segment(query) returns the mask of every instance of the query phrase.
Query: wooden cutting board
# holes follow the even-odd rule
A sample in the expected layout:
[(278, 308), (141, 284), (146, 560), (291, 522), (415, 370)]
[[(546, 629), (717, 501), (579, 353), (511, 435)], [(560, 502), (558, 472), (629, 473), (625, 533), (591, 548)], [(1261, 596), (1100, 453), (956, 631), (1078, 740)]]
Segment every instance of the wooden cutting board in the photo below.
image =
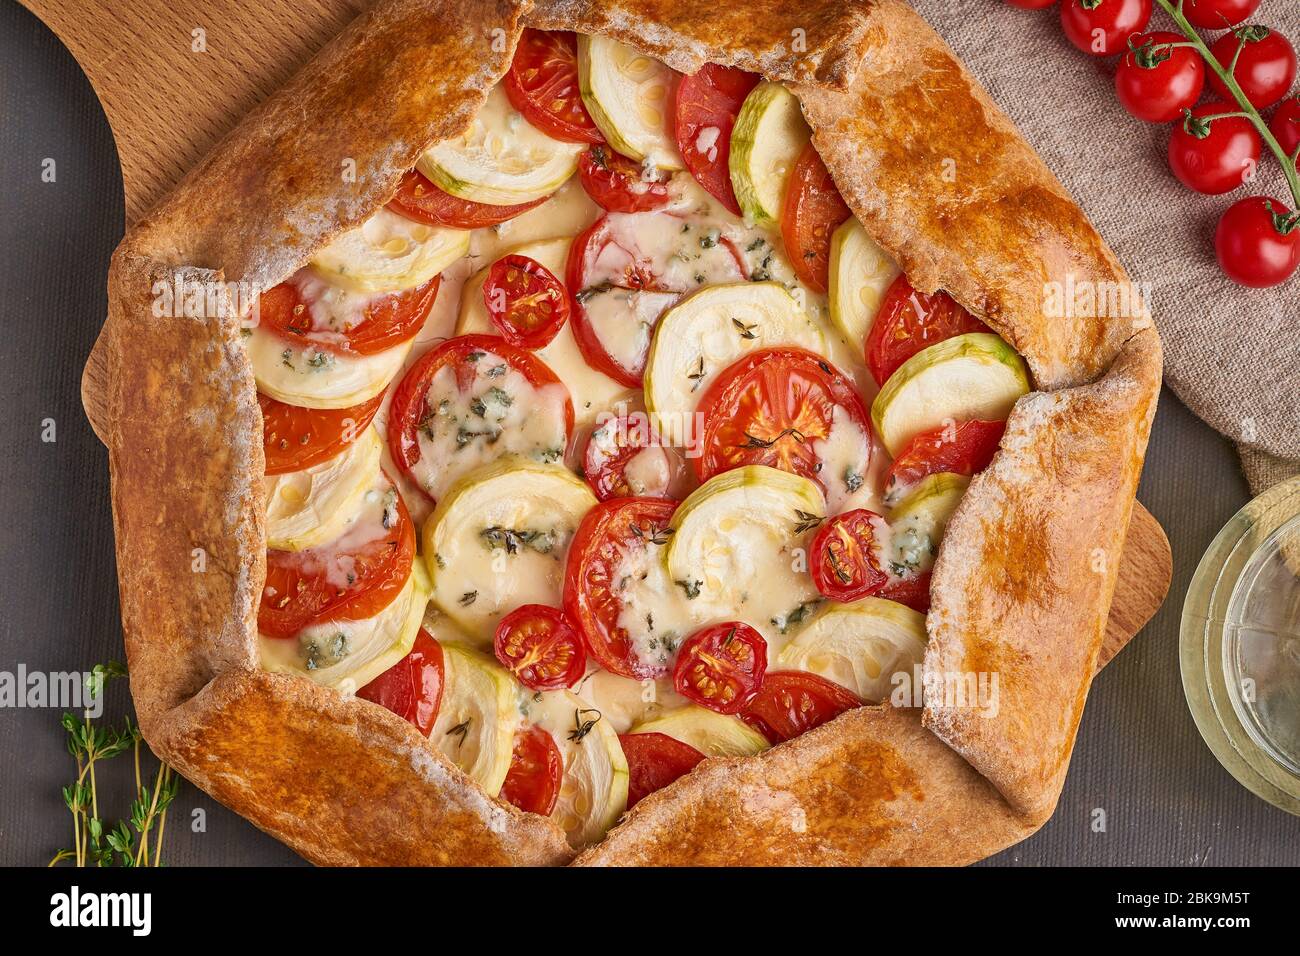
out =
[[(248, 110), (275, 90), (368, 4), (361, 0), (38, 0), (20, 0), (61, 38), (86, 73), (104, 108), (116, 140), (124, 180), (127, 223), (133, 223), (181, 178)], [(1124, 550), (1101, 663), (1113, 657), (1157, 611), (1168, 592), (1173, 568), (1169, 543), (1159, 523), (1140, 504), (1135, 508)], [(92, 357), (83, 384), (83, 400), (93, 425), (101, 432), (101, 397), (105, 391), (104, 370)]]

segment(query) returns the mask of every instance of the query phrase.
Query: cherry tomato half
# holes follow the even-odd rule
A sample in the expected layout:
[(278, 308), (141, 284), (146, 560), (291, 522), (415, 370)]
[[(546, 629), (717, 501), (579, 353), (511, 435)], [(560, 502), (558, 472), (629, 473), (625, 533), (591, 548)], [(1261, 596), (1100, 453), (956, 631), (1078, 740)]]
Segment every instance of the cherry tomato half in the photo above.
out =
[(767, 674), (762, 687), (741, 714), (741, 719), (761, 733), (773, 744), (789, 740), (830, 720), (851, 709), (862, 706), (862, 701), (850, 691), (815, 674), (801, 671), (778, 671)]
[(649, 416), (642, 414), (612, 418), (601, 422), (589, 437), (584, 453), (584, 475), (600, 501), (618, 497), (671, 497), (674, 489), (680, 485), (684, 470), (684, 463), (679, 450), (662, 442), (655, 434)]
[[(1251, 122), (1243, 117), (1228, 115), (1237, 112), (1236, 107), (1221, 102), (1213, 101), (1193, 107), (1189, 117), (1174, 125), (1168, 147), (1168, 161), (1172, 172), (1185, 186), (1205, 194), (1222, 194), (1241, 186), (1257, 167), (1263, 143)], [(1206, 122), (1205, 117), (1218, 117)]]
[(888, 583), (888, 575), (880, 568), (877, 535), (887, 527), (882, 516), (865, 509), (856, 509), (832, 517), (825, 522), (814, 537), (809, 552), (810, 574), (820, 594), (834, 601), (848, 603), (876, 593)]
[(601, 503), (586, 513), (575, 532), (569, 548), (564, 586), (563, 604), (569, 619), (581, 633), (590, 656), (612, 673), (638, 680), (661, 677), (668, 667), (647, 663), (639, 657), (625, 628), (619, 625), (619, 619), (625, 607), (619, 570), (627, 556), (636, 549), (661, 548), (666, 545), (668, 524), (678, 503), (669, 499), (647, 498), (615, 498)]
[[(1225, 69), (1232, 68), (1232, 74), (1249, 102), (1258, 109), (1267, 108), (1283, 97), (1291, 87), (1297, 73), (1297, 57), (1291, 43), (1277, 31), (1256, 24), (1237, 28), (1221, 37), (1211, 45), (1210, 52)], [(1223, 81), (1212, 70), (1208, 79), (1215, 93), (1226, 101), (1235, 102)]]
[(629, 810), (647, 795), (665, 787), (691, 770), (705, 758), (704, 754), (687, 744), (661, 733), (650, 732), (620, 735), (619, 739), (629, 770), (627, 806)]
[(495, 633), (494, 650), (497, 659), (526, 687), (533, 690), (557, 690), (572, 687), (582, 678), (586, 667), (586, 653), (581, 639), (560, 610), (540, 604), (527, 604), (517, 608), (500, 621)]
[(523, 811), (549, 816), (557, 803), (562, 780), (563, 766), (562, 756), (552, 736), (540, 727), (530, 726), (516, 730), (510, 767), (500, 793), (500, 798)]
[(1184, 0), (1183, 13), (1193, 25), (1210, 30), (1222, 30), (1240, 23), (1259, 7), (1261, 0)]
[(382, 706), (414, 725), (426, 738), (430, 733), (437, 717), (445, 685), (445, 665), (441, 645), (422, 627), (418, 632), (411, 650), (404, 658), (357, 691), (357, 696)]
[(946, 472), (972, 476), (987, 467), (996, 451), (1005, 429), (1005, 421), (968, 420), (955, 423), (952, 427), (943, 426), (917, 435), (904, 447), (893, 461), (885, 477), (884, 490), (886, 501), (893, 501), (900, 492), (931, 474)]
[(335, 542), (302, 551), (268, 551), (266, 577), (258, 614), (258, 630), (269, 637), (292, 638), (309, 625), (322, 620), (361, 620), (378, 614), (396, 598), (410, 576), (415, 550), (414, 526), (403, 500), (394, 487), (393, 508), (384, 511), (384, 532), (354, 549), (341, 550)]
[(1277, 107), (1269, 123), (1269, 128), (1285, 153), (1294, 159), (1300, 147), (1300, 93), (1286, 99)]
[(627, 213), (657, 209), (667, 204), (670, 198), (667, 187), (671, 174), (655, 171), (651, 176), (645, 167), (631, 159), (615, 152), (605, 145), (598, 144), (592, 146), (581, 154), (578, 165), (579, 180), (588, 196), (607, 211)]
[(833, 231), (852, 215), (815, 148), (809, 143), (804, 149), (792, 172), (783, 203), (781, 218), (781, 231), (787, 254), (798, 278), (817, 293), (826, 293), (828, 286), (830, 245)]
[(704, 628), (686, 639), (679, 649), (674, 671), (674, 686), (678, 693), (708, 709), (721, 714), (737, 714), (762, 684), (767, 664), (767, 643), (755, 629), (741, 622), (727, 622)]
[[(761, 464), (812, 479), (829, 495), (838, 498), (860, 486), (870, 464), (871, 430), (866, 406), (851, 381), (821, 356), (792, 345), (753, 351), (722, 371), (701, 397), (697, 406), (703, 421), (700, 456), (695, 459), (697, 472), (702, 482), (721, 472), (746, 465)], [(852, 429), (854, 459), (839, 466), (841, 474), (829, 474), (818, 447), (829, 440), (833, 427), (845, 431), (845, 440), (835, 445), (848, 448)]]
[(1216, 254), (1221, 268), (1234, 281), (1246, 287), (1263, 288), (1278, 285), (1292, 275), (1300, 262), (1300, 217), (1276, 199), (1254, 196), (1239, 201), (1227, 209), (1218, 223), (1215, 235)]
[(1172, 121), (1198, 100), (1204, 86), (1205, 68), (1202, 58), (1195, 49), (1185, 46), (1172, 46), (1188, 42), (1181, 34), (1158, 31), (1134, 36), (1128, 39), (1129, 49), (1119, 63), (1115, 77), (1116, 92), (1121, 105), (1134, 117), (1150, 122), (1160, 123)]
[(259, 325), (291, 344), (336, 354), (372, 355), (407, 342), (418, 334), (434, 303), (440, 286), (440, 275), (413, 289), (380, 295), (369, 300), (357, 314), (345, 316), (346, 326), (340, 327), (332, 310), (325, 310), (325, 318), (317, 319), (313, 306), (326, 289), (326, 284), (307, 269), (262, 294), (258, 301)]
[(1152, 0), (1063, 0), (1060, 7), (1061, 26), (1068, 40), (1079, 50), (1097, 57), (1107, 57), (1124, 51), (1128, 37), (1145, 29), (1152, 14)]
[(416, 170), (411, 170), (404, 175), (393, 198), (387, 205), (391, 210), (408, 219), (431, 225), (465, 229), (472, 229), (493, 226), (514, 218), (546, 202), (550, 197), (544, 197), (525, 203), (513, 205), (493, 205), (460, 198), (447, 193)]
[(585, 143), (602, 143), (605, 139), (589, 115), (581, 96), (578, 76), (576, 35), (570, 32), (544, 31), (529, 28), (523, 31), (509, 70), (504, 78), (505, 91), (510, 102), (532, 125), (553, 138), (568, 142)]
[(563, 285), (544, 265), (524, 255), (510, 254), (499, 259), (489, 268), (482, 290), (485, 307), (494, 326), (512, 346), (533, 350), (541, 349), (552, 341), (568, 319), (570, 312), (569, 297)]
[(683, 76), (677, 86), (674, 111), (674, 137), (687, 169), (699, 185), (736, 216), (741, 214), (732, 186), (729, 167), (730, 140), (736, 119), (745, 98), (761, 78), (754, 74), (710, 63), (692, 75)]
[(942, 291), (927, 294), (916, 291), (904, 275), (899, 274), (886, 292), (866, 341), (866, 362), (877, 384), (883, 386), (887, 379), (909, 358), (932, 345), (960, 334), (989, 331), (988, 327)]
[(363, 433), (373, 419), (383, 400), (382, 394), (361, 405), (342, 409), (311, 409), (287, 404), (259, 393), (258, 398), (263, 420), (263, 441), (266, 466), (265, 474), (271, 476), (306, 469), (336, 456), (355, 438)]

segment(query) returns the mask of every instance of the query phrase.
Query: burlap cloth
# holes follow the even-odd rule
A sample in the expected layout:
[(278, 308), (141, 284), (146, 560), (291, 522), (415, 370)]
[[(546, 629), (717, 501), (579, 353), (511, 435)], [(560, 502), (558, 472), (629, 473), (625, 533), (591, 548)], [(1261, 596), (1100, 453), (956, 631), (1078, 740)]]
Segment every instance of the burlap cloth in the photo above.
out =
[[(1255, 494), (1300, 471), (1300, 274), (1273, 290), (1246, 290), (1225, 279), (1214, 260), (1213, 234), (1217, 218), (1231, 203), (1253, 193), (1292, 202), (1273, 155), (1266, 150), (1257, 180), (1225, 196), (1203, 197), (1183, 187), (1169, 172), (1165, 156), (1170, 128), (1146, 124), (1130, 117), (1117, 102), (1112, 84), (1116, 58), (1098, 62), (1074, 49), (1062, 35), (1057, 9), (1024, 11), (995, 0), (912, 0), (913, 5), (953, 48), (1070, 191), (1137, 283), (1149, 283), (1151, 307), (1164, 343), (1166, 383), (1197, 416), (1237, 443), (1246, 476)], [(1266, 0), (1251, 20), (1275, 27), (1294, 42), (1300, 42), (1300, 5), (1294, 0)], [(1152, 22), (1154, 29), (1173, 29), (1173, 23), (1158, 8)]]

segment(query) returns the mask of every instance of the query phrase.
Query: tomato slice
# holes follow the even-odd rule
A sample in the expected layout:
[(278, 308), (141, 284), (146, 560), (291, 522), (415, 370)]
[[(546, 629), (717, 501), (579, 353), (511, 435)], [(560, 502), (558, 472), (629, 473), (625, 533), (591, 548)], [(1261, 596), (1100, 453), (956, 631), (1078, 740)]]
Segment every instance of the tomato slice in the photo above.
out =
[[(700, 398), (698, 409), (703, 419), (702, 454), (694, 460), (701, 482), (719, 473), (745, 465), (760, 464), (808, 477), (829, 494), (860, 487), (870, 463), (871, 431), (867, 409), (850, 380), (819, 355), (797, 347), (783, 346), (751, 352), (724, 370)], [(833, 427), (857, 429), (854, 445), (836, 440), (835, 449), (852, 447), (856, 452), (846, 460), (835, 459), (835, 473), (828, 473), (829, 445), (818, 446), (829, 441)]]
[(657, 209), (667, 204), (670, 198), (667, 185), (671, 175), (659, 171), (647, 179), (647, 168), (629, 158), (613, 151), (606, 145), (593, 145), (580, 156), (578, 166), (579, 179), (589, 197), (607, 211), (627, 213)]
[(408, 655), (356, 692), (357, 696), (382, 706), (415, 726), (426, 737), (430, 734), (438, 713), (445, 684), (445, 669), (443, 653), (440, 645), (425, 629), (421, 628)]
[(557, 690), (571, 687), (582, 678), (586, 667), (586, 653), (581, 639), (560, 610), (540, 604), (527, 604), (517, 608), (500, 621), (495, 633), (494, 649), (497, 659), (526, 687), (533, 690)]
[(789, 740), (834, 718), (848, 710), (862, 706), (862, 701), (854, 694), (841, 686), (812, 673), (799, 671), (780, 671), (767, 674), (762, 687), (741, 714), (741, 719), (761, 733), (773, 744)]
[(885, 527), (884, 518), (866, 509), (856, 509), (834, 516), (826, 521), (813, 539), (809, 559), (811, 576), (820, 594), (834, 601), (846, 603), (877, 593), (887, 584), (889, 577), (880, 567), (878, 557), (877, 532)]
[(886, 292), (866, 341), (866, 362), (878, 385), (882, 385), (909, 358), (932, 345), (960, 334), (990, 331), (986, 325), (942, 291), (931, 294), (920, 293), (913, 288), (905, 275), (900, 274)]
[(710, 626), (695, 633), (680, 646), (674, 670), (674, 685), (678, 693), (700, 705), (721, 714), (735, 714), (741, 711), (762, 684), (767, 664), (767, 648), (765, 639), (753, 628), (741, 622), (727, 622)]
[[(573, 427), (574, 413), (568, 391), (551, 369), (537, 356), (494, 335), (472, 334), (445, 340), (412, 365), (394, 390), (388, 418), (388, 444), (393, 460), (432, 500), (437, 498), (434, 488), (443, 488), (477, 461), (472, 455), (465, 458), (463, 465), (454, 455), (469, 446), (490, 449), (492, 453), (534, 454), (539, 450), (518, 442), (528, 439), (521, 424), (529, 418), (548, 413), (540, 404), (529, 408), (529, 396), (506, 393), (492, 409), (485, 407), (494, 400), (491, 392), (515, 381), (518, 389), (563, 389), (562, 407), (551, 411), (556, 417), (552, 448), (562, 455)], [(454, 371), (456, 402), (446, 399), (448, 408), (431, 407), (431, 389), (439, 372), (446, 367)], [(450, 450), (445, 458), (422, 464), (421, 435), (448, 443)], [(495, 419), (514, 411), (518, 420), (506, 417)]]
[(673, 214), (656, 210), (630, 214), (608, 213), (573, 240), (566, 266), (566, 282), (574, 301), (571, 318), (575, 338), (587, 364), (628, 387), (640, 388), (652, 334), (660, 315), (683, 294), (705, 284), (739, 281), (746, 276), (742, 254), (716, 230), (705, 230)]
[(268, 552), (266, 580), (258, 613), (258, 630), (267, 637), (291, 638), (310, 625), (322, 620), (361, 620), (378, 614), (397, 597), (410, 575), (415, 549), (414, 525), (399, 492), (392, 486), (382, 509), (382, 519), (363, 514), (355, 526), (336, 541), (317, 548), (294, 552), (272, 550)]
[(997, 450), (1006, 426), (1006, 421), (966, 420), (919, 434), (904, 447), (892, 463), (886, 475), (884, 487), (887, 500), (891, 500), (905, 488), (932, 474), (943, 472), (973, 475), (987, 467)]
[(563, 763), (558, 747), (550, 734), (538, 726), (529, 726), (516, 731), (510, 767), (499, 797), (522, 811), (549, 816), (557, 801), (562, 781)]
[[(436, 299), (440, 284), (440, 275), (413, 289), (371, 297), (338, 294), (329, 284), (305, 268), (289, 280), (263, 293), (258, 300), (259, 324), (280, 338), (298, 347), (309, 346), (320, 351), (343, 355), (372, 355), (407, 342), (419, 332)], [(342, 307), (333, 306), (324, 297), (333, 291)]]
[(383, 400), (382, 394), (361, 405), (340, 409), (310, 409), (288, 404), (259, 393), (258, 398), (263, 420), (263, 440), (266, 465), (265, 474), (272, 476), (305, 469), (330, 459), (341, 453), (349, 442), (363, 433), (373, 419)]
[(621, 595), (620, 566), (633, 550), (661, 546), (665, 543), (668, 523), (679, 502), (667, 499), (636, 497), (613, 499), (599, 504), (585, 515), (575, 532), (568, 554), (563, 601), (566, 613), (581, 633), (590, 656), (611, 673), (638, 680), (656, 678), (667, 672), (667, 666), (652, 666), (638, 658), (628, 633), (618, 622), (625, 605)]
[(926, 571), (920, 574), (904, 578), (891, 578), (884, 588), (877, 593), (876, 597), (895, 601), (924, 614), (929, 612), (931, 601), (930, 589), (932, 572)]
[(544, 197), (525, 203), (513, 205), (493, 205), (460, 198), (445, 192), (417, 170), (411, 170), (404, 175), (393, 198), (388, 204), (389, 209), (406, 218), (430, 225), (466, 229), (490, 227), (512, 219), (546, 202), (551, 197)]
[(602, 143), (605, 139), (590, 117), (581, 97), (578, 76), (576, 35), (572, 32), (544, 31), (530, 28), (523, 31), (509, 70), (504, 78), (505, 91), (510, 102), (532, 125), (553, 138), (568, 142), (587, 143)]
[(647, 415), (636, 414), (613, 417), (603, 422), (590, 434), (584, 453), (584, 475), (601, 501), (619, 497), (672, 497), (672, 490), (679, 486), (683, 477), (684, 463), (679, 450), (660, 442)]
[(630, 809), (645, 796), (666, 786), (687, 773), (705, 759), (705, 755), (688, 744), (661, 733), (649, 732), (620, 735), (619, 739), (629, 770), (627, 808)]
[(833, 231), (851, 216), (851, 212), (841, 196), (817, 151), (810, 142), (795, 164), (785, 196), (781, 216), (782, 237), (792, 266), (800, 280), (816, 292), (825, 293), (828, 288), (830, 245)]
[(733, 214), (740, 215), (741, 211), (732, 187), (729, 166), (729, 151), (732, 131), (743, 101), (760, 79), (758, 75), (716, 64), (708, 63), (695, 74), (682, 77), (676, 90), (674, 116), (674, 136), (686, 167), (698, 184)]
[(493, 324), (510, 345), (533, 350), (543, 348), (553, 340), (569, 317), (570, 309), (567, 291), (557, 278), (542, 264), (526, 256), (511, 254), (498, 259), (489, 269), (482, 289), (485, 306)]

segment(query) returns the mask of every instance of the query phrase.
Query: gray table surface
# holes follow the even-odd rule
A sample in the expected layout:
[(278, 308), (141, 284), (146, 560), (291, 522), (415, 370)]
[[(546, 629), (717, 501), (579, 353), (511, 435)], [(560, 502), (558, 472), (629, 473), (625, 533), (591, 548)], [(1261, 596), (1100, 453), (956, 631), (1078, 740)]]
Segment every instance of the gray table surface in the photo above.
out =
[[(106, 458), (78, 404), (80, 370), (104, 316), (107, 258), (124, 229), (121, 178), (109, 127), (85, 78), (55, 37), (12, 0), (0, 0), (0, 351), (6, 410), (0, 422), (6, 454), (0, 457), (0, 671), (64, 671), (122, 657)], [(1240, 787), (1216, 762), (1195, 730), (1181, 691), (1177, 647), (1179, 613), (1190, 576), (1213, 535), (1249, 497), (1230, 446), (1166, 393), (1157, 416), (1139, 497), (1163, 524), (1174, 547), (1174, 577), (1170, 598), (1160, 613), (1096, 681), (1083, 719), (1066, 787), (1054, 818), (1036, 835), (988, 861), (985, 865), (1300, 865), (1300, 820), (1273, 808)], [(0, 709), (0, 865), (41, 865), (70, 840), (70, 821), (59, 792), (73, 775), (56, 709)], [(173, 865), (294, 865), (302, 862), (293, 852), (186, 784), (169, 819), (164, 857)], [(107, 816), (123, 815), (131, 797), (128, 762), (119, 758), (99, 779)], [(124, 686), (110, 687), (109, 714), (120, 716), (130, 707)], [(42, 182), (42, 161), (56, 161), (56, 182)], [(41, 441), (47, 418), (55, 422), (56, 442)], [(1106, 811), (1105, 833), (1092, 829), (1097, 808)]]

